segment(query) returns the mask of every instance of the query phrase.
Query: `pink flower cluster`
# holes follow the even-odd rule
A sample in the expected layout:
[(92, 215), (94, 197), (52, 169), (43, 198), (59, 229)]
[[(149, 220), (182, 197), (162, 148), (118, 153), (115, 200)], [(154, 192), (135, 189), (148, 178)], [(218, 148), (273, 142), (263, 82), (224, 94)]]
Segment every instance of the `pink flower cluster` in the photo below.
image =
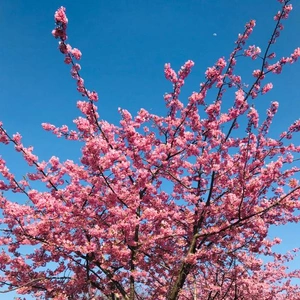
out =
[(178, 99), (181, 89), (184, 84), (184, 79), (188, 76), (191, 71), (192, 67), (194, 66), (194, 62), (190, 60), (184, 64), (178, 72), (178, 74), (172, 69), (170, 64), (169, 63), (165, 64), (164, 71), (166, 79), (172, 82), (173, 84), (173, 92), (171, 93), (166, 93), (164, 96), (165, 102), (166, 100), (167, 105), (170, 109), (170, 114), (173, 115), (179, 110), (182, 108), (182, 104)]
[[(277, 21), (281, 19), (286, 19), (288, 18), (290, 13), (292, 10), (292, 4), (287, 4), (289, 5), (284, 5), (284, 9), (282, 11), (278, 11), (278, 13), (274, 16), (274, 20)], [(280, 2), (284, 4), (289, 2), (291, 0), (282, 0), (284, 1)]]
[(56, 24), (56, 28), (52, 32), (53, 36), (60, 39), (59, 44), (59, 51), (65, 55), (64, 63), (72, 65), (71, 70), (71, 74), (74, 79), (77, 80), (77, 89), (83, 96), (87, 97), (90, 101), (94, 101), (94, 102), (98, 101), (98, 96), (96, 92), (92, 92), (87, 90), (84, 85), (84, 81), (81, 77), (79, 73), (81, 67), (78, 63), (74, 63), (73, 59), (77, 60), (81, 59), (82, 54), (80, 50), (76, 48), (72, 48), (71, 45), (64, 43), (67, 39), (67, 31), (66, 33), (67, 28), (68, 20), (65, 13), (66, 9), (64, 7), (60, 7), (55, 13), (54, 17)]
[(64, 7), (60, 7), (55, 13), (54, 17), (56, 22), (57, 26), (52, 32), (52, 33), (55, 38), (59, 38), (64, 41), (67, 39), (66, 30), (68, 22), (68, 20), (65, 13), (66, 9)]
[(253, 46), (249, 46), (244, 52), (244, 55), (252, 58), (253, 60), (257, 58), (261, 52), (261, 49), (259, 47), (252, 45)]

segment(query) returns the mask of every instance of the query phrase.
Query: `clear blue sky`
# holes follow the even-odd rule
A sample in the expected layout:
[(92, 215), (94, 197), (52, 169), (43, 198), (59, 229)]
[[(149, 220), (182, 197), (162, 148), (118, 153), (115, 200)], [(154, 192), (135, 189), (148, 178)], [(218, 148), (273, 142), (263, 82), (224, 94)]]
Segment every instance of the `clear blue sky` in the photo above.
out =
[[(53, 155), (59, 156), (63, 159), (79, 157), (78, 145), (56, 139), (52, 134), (43, 131), (40, 125), (43, 121), (59, 125), (70, 124), (79, 113), (76, 108), (76, 101), (81, 97), (76, 91), (74, 80), (69, 76), (69, 67), (63, 63), (63, 57), (57, 49), (57, 41), (50, 35), (54, 25), (53, 13), (60, 6), (66, 6), (69, 20), (69, 43), (82, 51), (82, 74), (88, 89), (97, 91), (100, 97), (99, 111), (102, 118), (115, 123), (119, 118), (117, 107), (129, 109), (133, 114), (142, 107), (159, 114), (164, 114), (163, 93), (171, 91), (171, 84), (164, 79), (163, 66), (169, 61), (176, 70), (188, 59), (194, 60), (195, 65), (182, 94), (187, 96), (193, 91), (197, 91), (206, 67), (210, 66), (221, 56), (227, 56), (232, 51), (237, 34), (243, 31), (245, 22), (255, 18), (257, 25), (249, 43), (264, 48), (274, 26), (273, 16), (280, 7), (276, 0), (234, 0), (230, 1), (218, 0), (153, 0), (81, 1), (75, 0), (63, 1), (1, 0), (0, 21), (2, 40), (0, 51), (0, 86), (1, 98), (0, 119), (11, 134), (18, 131), (23, 135), (25, 145), (34, 145), (36, 154), (42, 159), (47, 159)], [(299, 85), (300, 62), (295, 65), (286, 67), (282, 75), (272, 78), (274, 89), (264, 97), (257, 99), (256, 104), (262, 115), (272, 99), (280, 102), (280, 109), (272, 128), (275, 135), (300, 116), (299, 103), (300, 96)], [(300, 4), (293, 1), (294, 9), (275, 48), (280, 55), (288, 56), (300, 43)], [(0, 146), (0, 153), (8, 162), (11, 169), (19, 174), (24, 172), (16, 155), (11, 155), (12, 148)], [(285, 230), (277, 229), (272, 231), (272, 235), (286, 236), (287, 247), (300, 245), (299, 238)], [(251, 59), (240, 60), (239, 70), (247, 77), (253, 70)], [(7, 299), (0, 295), (0, 299)]]

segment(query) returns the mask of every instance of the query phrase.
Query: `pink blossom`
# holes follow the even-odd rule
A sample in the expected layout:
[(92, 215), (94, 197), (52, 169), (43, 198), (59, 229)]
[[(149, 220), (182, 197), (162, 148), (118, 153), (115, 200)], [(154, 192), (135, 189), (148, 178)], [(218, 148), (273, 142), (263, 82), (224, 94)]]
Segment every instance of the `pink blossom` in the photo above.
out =
[(202, 94), (204, 93), (199, 93), (193, 92), (191, 96), (190, 95), (189, 99), (192, 103), (196, 103), (202, 105), (200, 104), (204, 104), (204, 101), (205, 95)]
[(216, 77), (219, 73), (215, 67), (210, 67), (206, 70), (205, 74), (207, 79), (212, 80)]
[(248, 49), (247, 48), (244, 52), (244, 55), (247, 56), (251, 57), (252, 59), (256, 59), (259, 55), (261, 53), (261, 49), (259, 47), (253, 46), (249, 46)]
[(72, 62), (72, 58), (70, 56), (66, 56), (64, 60), (65, 63), (67, 64), (71, 64)]
[(255, 108), (251, 107), (248, 113), (248, 117), (249, 117), (254, 127), (257, 128), (258, 126), (259, 116), (257, 110)]
[(265, 85), (262, 89), (262, 94), (264, 94), (271, 90), (273, 88), (273, 84), (271, 83), (269, 83)]
[(194, 62), (190, 60), (188, 61), (183, 65), (178, 73), (179, 78), (184, 79), (187, 77), (190, 72), (192, 67), (194, 66)]
[(264, 75), (265, 76), (261, 70), (254, 70), (252, 74), (254, 77), (264, 79)]
[(300, 48), (299, 47), (295, 49), (291, 56), (294, 61), (296, 61), (300, 56)]
[(165, 64), (165, 69), (164, 71), (166, 79), (167, 79), (174, 83), (177, 81), (177, 76), (176, 72), (172, 69), (170, 64)]
[(239, 108), (240, 107), (244, 104), (245, 99), (243, 90), (242, 89), (238, 90), (235, 94), (236, 95), (235, 100), (235, 106)]
[(282, 71), (282, 65), (278, 62), (272, 65), (270, 65), (267, 67), (268, 71), (270, 71), (276, 74), (280, 74)]
[(59, 50), (64, 54), (68, 54), (71, 50), (72, 49), (70, 45), (69, 44), (65, 44), (63, 41), (60, 41), (59, 44)]
[(80, 60), (82, 55), (81, 51), (76, 48), (74, 48), (70, 51), (71, 53), (75, 58), (76, 60)]
[(295, 188), (299, 186), (299, 180), (297, 180), (293, 178), (293, 180), (292, 178), (289, 182), (289, 186), (292, 188)]
[(88, 96), (90, 100), (95, 102), (98, 101), (98, 94), (94, 91), (90, 92), (88, 92)]
[(68, 21), (67, 17), (65, 13), (66, 9), (66, 8), (62, 6), (55, 12), (54, 19), (55, 17), (55, 22), (59, 22), (66, 25), (68, 22)]
[(224, 58), (221, 58), (217, 61), (216, 66), (223, 70), (226, 66), (227, 64)]
[(270, 54), (267, 56), (269, 59), (272, 59), (276, 57), (276, 54), (274, 52)]
[(42, 123), (42, 126), (45, 130), (49, 131), (54, 129), (56, 127), (54, 125), (47, 123)]
[(63, 41), (64, 41), (68, 38), (67, 37), (65, 30), (58, 27), (56, 28), (53, 30), (52, 29), (52, 34), (55, 38), (59, 38)]

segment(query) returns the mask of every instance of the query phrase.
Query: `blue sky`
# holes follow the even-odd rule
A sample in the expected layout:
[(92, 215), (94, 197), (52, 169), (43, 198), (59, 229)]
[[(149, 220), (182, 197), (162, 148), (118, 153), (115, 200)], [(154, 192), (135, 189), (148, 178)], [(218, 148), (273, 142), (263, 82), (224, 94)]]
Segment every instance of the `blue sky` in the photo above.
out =
[[(165, 62), (169, 62), (177, 70), (188, 58), (194, 61), (195, 65), (183, 91), (183, 96), (187, 96), (193, 91), (197, 91), (205, 70), (215, 62), (220, 56), (227, 56), (232, 51), (237, 34), (243, 31), (245, 22), (255, 18), (257, 25), (248, 45), (256, 45), (264, 49), (275, 24), (272, 18), (280, 7), (276, 0), (234, 0), (230, 1), (218, 0), (155, 0), (149, 1), (137, 0), (95, 1), (62, 0), (42, 1), (2, 0), (0, 10), (0, 23), (2, 34), (2, 45), (0, 49), (0, 92), (0, 119), (10, 134), (18, 131), (23, 135), (25, 146), (34, 145), (36, 154), (43, 160), (55, 155), (65, 159), (69, 158), (78, 159), (80, 154), (78, 145), (56, 139), (52, 134), (43, 131), (40, 124), (44, 122), (70, 125), (79, 114), (76, 108), (76, 102), (81, 96), (76, 92), (75, 83), (69, 74), (69, 67), (63, 63), (63, 57), (57, 49), (57, 41), (50, 35), (54, 25), (53, 13), (60, 6), (66, 6), (69, 20), (69, 43), (82, 51), (82, 74), (88, 89), (97, 91), (100, 97), (99, 110), (101, 118), (114, 122), (119, 121), (118, 107), (125, 108), (134, 113), (143, 107), (157, 114), (165, 114), (163, 93), (171, 91), (171, 84), (165, 80), (163, 70)], [(282, 75), (271, 77), (274, 88), (269, 94), (256, 100), (256, 106), (263, 115), (271, 100), (280, 101), (279, 111), (272, 128), (272, 133), (277, 134), (299, 118), (299, 79), (300, 63), (286, 67)], [(285, 29), (274, 48), (278, 53), (278, 57), (289, 55), (296, 47), (300, 46), (300, 4), (293, 0), (294, 8), (290, 18), (285, 24)], [(12, 148), (0, 146), (0, 152), (7, 161), (10, 169), (21, 175), (24, 169), (20, 159), (16, 155), (12, 155)], [(282, 249), (300, 245), (294, 234), (298, 227), (291, 226), (286, 229), (272, 230), (272, 236), (278, 234), (285, 237), (285, 245)], [(247, 79), (254, 67), (250, 59), (240, 60), (238, 71)], [(0, 295), (0, 299), (7, 299)]]

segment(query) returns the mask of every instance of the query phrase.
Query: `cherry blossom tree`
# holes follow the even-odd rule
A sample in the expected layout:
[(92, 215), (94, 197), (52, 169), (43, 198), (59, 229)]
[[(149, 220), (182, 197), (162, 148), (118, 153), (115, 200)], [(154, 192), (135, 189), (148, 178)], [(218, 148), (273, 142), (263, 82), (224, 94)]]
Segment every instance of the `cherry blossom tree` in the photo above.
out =
[[(247, 41), (255, 26), (254, 19), (247, 23), (243, 33), (238, 35), (234, 49), (227, 59), (221, 58), (205, 71), (205, 78), (197, 92), (193, 92), (186, 101), (180, 100), (181, 89), (194, 64), (188, 60), (177, 73), (167, 63), (164, 70), (166, 79), (172, 83), (172, 91), (164, 95), (167, 112), (165, 116), (157, 116), (142, 108), (134, 118), (126, 109), (120, 109), (121, 120), (119, 125), (111, 124), (100, 118), (97, 105), (98, 97), (97, 92), (88, 90), (80, 73), (81, 52), (67, 43), (67, 19), (64, 6), (55, 12), (56, 26), (52, 33), (59, 42), (59, 48), (83, 99), (76, 104), (82, 114), (75, 120), (76, 130), (69, 129), (67, 125), (59, 127), (46, 123), (42, 124), (44, 129), (70, 141), (78, 141), (82, 144), (80, 164), (70, 160), (62, 161), (54, 156), (48, 161), (41, 161), (33, 152), (33, 148), (24, 146), (20, 133), (10, 135), (0, 123), (0, 142), (14, 147), (32, 169), (21, 180), (11, 173), (4, 159), (0, 157), (1, 225), (0, 284), (3, 292), (15, 290), (20, 294), (30, 294), (37, 299), (242, 299), (299, 299), (300, 288), (293, 279), (300, 277), (300, 271), (290, 271), (286, 263), (294, 258), (299, 249), (282, 254), (276, 252), (273, 247), (281, 242), (280, 238), (269, 239), (268, 234), (270, 226), (299, 222), (300, 188), (297, 175), (300, 170), (296, 160), (300, 147), (291, 143), (292, 137), (300, 132), (300, 120), (296, 121), (277, 137), (270, 137), (268, 132), (279, 105), (272, 101), (266, 115), (259, 119), (255, 100), (273, 88), (267, 78), (271, 73), (280, 74), (286, 65), (296, 62), (300, 54), (300, 48), (295, 49), (291, 55), (276, 60), (273, 47), (292, 9), (291, 0), (279, 0), (281, 7), (274, 19), (274, 29), (264, 50), (254, 45), (247, 46)], [(239, 61), (250, 58), (261, 66), (252, 72), (252, 84), (246, 85), (234, 69)], [(21, 205), (12, 199), (11, 192), (23, 195), (27, 202)], [(38, 191), (32, 187), (35, 182), (42, 182), (45, 187)], [(225, 96), (232, 103), (229, 109), (224, 109), (223, 100)], [(213, 101), (208, 101), (208, 93), (216, 95)], [(24, 246), (28, 246), (27, 253), (23, 253)]]

